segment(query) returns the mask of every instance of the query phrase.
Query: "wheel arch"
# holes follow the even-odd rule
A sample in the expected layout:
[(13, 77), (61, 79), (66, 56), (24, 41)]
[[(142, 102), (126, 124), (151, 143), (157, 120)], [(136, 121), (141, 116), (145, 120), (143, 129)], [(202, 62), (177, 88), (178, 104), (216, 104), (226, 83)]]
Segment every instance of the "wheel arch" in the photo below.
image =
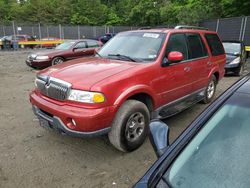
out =
[(132, 99), (137, 100), (145, 104), (148, 108), (151, 113), (154, 109), (156, 105), (156, 98), (154, 93), (148, 88), (141, 86), (138, 86), (128, 89), (119, 96), (115, 102), (115, 105), (121, 106), (126, 100)]

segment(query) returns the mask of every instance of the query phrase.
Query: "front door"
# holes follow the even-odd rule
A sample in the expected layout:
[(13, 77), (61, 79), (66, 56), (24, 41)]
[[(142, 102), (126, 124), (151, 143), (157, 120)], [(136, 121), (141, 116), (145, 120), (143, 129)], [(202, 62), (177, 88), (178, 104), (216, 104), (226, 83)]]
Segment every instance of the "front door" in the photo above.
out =
[(160, 73), (161, 77), (160, 81), (161, 87), (161, 93), (162, 105), (172, 102), (185, 96), (189, 94), (190, 94), (192, 86), (191, 78), (192, 72), (192, 65), (190, 61), (188, 61), (188, 48), (185, 34), (183, 33), (174, 33), (176, 34), (171, 34), (168, 41), (166, 49), (166, 57), (167, 59), (169, 53), (175, 51), (181, 52), (182, 53), (184, 58), (182, 62), (172, 63), (164, 67), (161, 67)]

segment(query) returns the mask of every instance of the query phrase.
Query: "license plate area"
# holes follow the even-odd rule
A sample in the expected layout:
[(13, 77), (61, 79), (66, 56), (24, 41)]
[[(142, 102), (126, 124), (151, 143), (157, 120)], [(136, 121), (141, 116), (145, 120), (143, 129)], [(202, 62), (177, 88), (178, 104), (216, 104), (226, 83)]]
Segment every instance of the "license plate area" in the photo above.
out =
[(38, 117), (40, 126), (44, 128), (50, 130), (54, 128), (50, 125), (49, 121), (41, 117)]

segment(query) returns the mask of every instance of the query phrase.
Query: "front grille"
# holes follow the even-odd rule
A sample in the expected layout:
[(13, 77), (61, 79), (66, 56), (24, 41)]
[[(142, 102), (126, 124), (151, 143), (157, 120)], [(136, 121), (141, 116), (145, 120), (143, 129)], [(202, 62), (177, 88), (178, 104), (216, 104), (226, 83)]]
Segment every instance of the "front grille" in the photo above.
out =
[(39, 91), (40, 90), (42, 94), (51, 98), (62, 101), (66, 100), (68, 96), (71, 86), (71, 84), (61, 80), (55, 78), (44, 76), (38, 76), (36, 80), (36, 84)]

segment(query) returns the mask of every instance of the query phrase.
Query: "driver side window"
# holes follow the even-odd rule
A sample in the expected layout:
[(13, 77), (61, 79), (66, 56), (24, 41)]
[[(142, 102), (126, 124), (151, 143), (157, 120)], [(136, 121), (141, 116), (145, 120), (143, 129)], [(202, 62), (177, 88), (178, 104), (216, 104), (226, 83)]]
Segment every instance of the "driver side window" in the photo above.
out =
[(86, 46), (85, 42), (80, 42), (76, 44), (75, 47), (77, 49), (81, 49), (86, 48)]
[(173, 51), (177, 51), (182, 53), (183, 55), (183, 60), (187, 60), (188, 58), (188, 51), (186, 39), (185, 34), (179, 33), (175, 34), (173, 34), (171, 35), (167, 44), (166, 55), (167, 58), (168, 56), (168, 54)]

